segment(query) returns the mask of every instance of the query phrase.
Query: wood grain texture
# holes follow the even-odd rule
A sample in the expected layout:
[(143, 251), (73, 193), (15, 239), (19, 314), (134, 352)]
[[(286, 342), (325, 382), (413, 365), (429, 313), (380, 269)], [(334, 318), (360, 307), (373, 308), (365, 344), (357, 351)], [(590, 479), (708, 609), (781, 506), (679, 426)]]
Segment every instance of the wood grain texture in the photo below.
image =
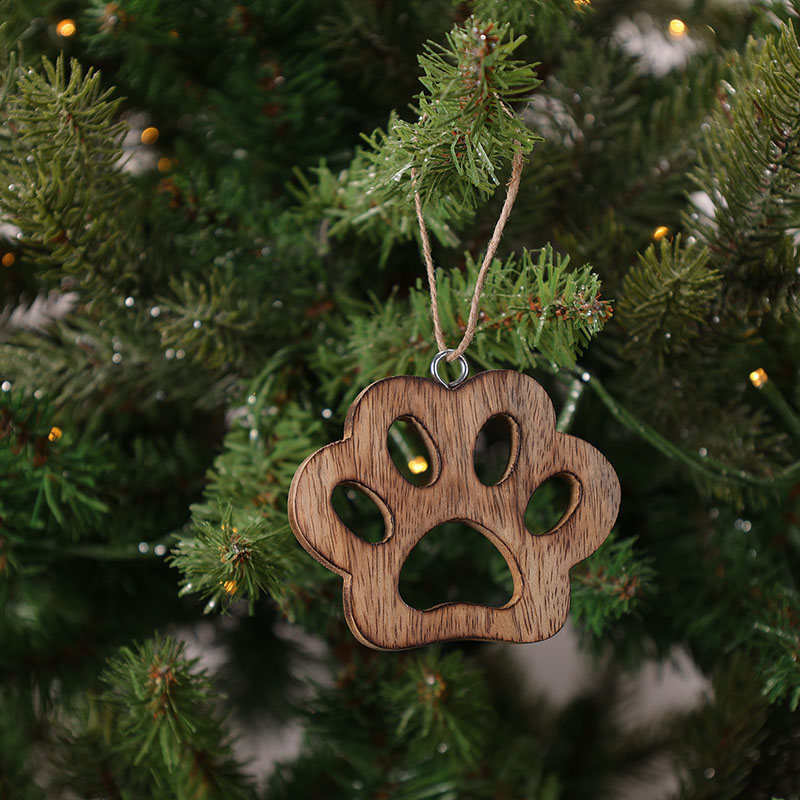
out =
[[(482, 372), (452, 390), (431, 379), (393, 376), (370, 385), (354, 401), (345, 420), (343, 439), (321, 448), (300, 465), (291, 484), (288, 509), (291, 526), (301, 545), (320, 562), (343, 577), (344, 614), (353, 633), (364, 644), (377, 649), (403, 649), (440, 641), (464, 639), (534, 642), (550, 637), (564, 625), (569, 607), (569, 569), (595, 551), (606, 538), (616, 520), (621, 492), (616, 473), (602, 454), (585, 441), (556, 431), (553, 405), (543, 389), (534, 379), (511, 370)], [(448, 603), (425, 610), (412, 609), (402, 600), (398, 589), (400, 572), (409, 553), (426, 533), (441, 523), (461, 521), (479, 530), (499, 549), (509, 565), (514, 585), (513, 597), (501, 609), (466, 603)], [(504, 414), (512, 420), (512, 453), (507, 471), (496, 485), (483, 485), (475, 473), (473, 456), (478, 433), (490, 417)], [(416, 487), (399, 473), (389, 453), (386, 436), (392, 423), (405, 416), (420, 428), (431, 458), (431, 482)], [(383, 541), (373, 544), (357, 536), (344, 525), (330, 503), (334, 488), (341, 483), (357, 484), (380, 508), (387, 528)], [(566, 477), (573, 489), (568, 511), (551, 531), (534, 537), (526, 528), (523, 515), (532, 493), (552, 476)]]

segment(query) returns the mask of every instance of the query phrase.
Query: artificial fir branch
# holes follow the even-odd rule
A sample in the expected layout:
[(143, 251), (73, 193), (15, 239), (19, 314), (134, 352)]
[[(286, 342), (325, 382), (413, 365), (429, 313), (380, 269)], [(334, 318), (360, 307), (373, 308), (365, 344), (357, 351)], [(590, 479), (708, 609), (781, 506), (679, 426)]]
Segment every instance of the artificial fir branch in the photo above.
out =
[[(85, 315), (72, 315), (38, 333), (22, 331), (0, 344), (5, 374), (20, 391), (32, 395), (46, 391), (58, 410), (71, 413), (76, 419), (97, 418), (98, 413), (108, 413), (122, 405), (130, 409), (153, 410), (165, 401), (176, 402), (182, 399), (206, 408), (215, 408), (238, 388), (237, 375), (216, 373), (209, 384), (209, 373), (198, 372), (196, 365), (187, 361), (185, 350), (166, 347), (162, 350), (153, 323), (153, 315), (160, 312), (159, 305), (147, 309), (120, 312), (114, 307), (115, 318), (113, 328), (104, 320)], [(150, 357), (155, 348), (161, 353), (155, 364)]]
[(59, 539), (77, 539), (90, 530), (96, 529), (110, 508), (98, 494), (98, 485), (107, 454), (93, 442), (76, 437), (72, 431), (57, 426), (52, 410), (46, 404), (12, 389), (0, 393), (0, 486), (2, 493), (0, 508), (11, 546), (25, 542), (24, 532), (33, 530), (59, 534)]
[(242, 529), (232, 525), (230, 508), (222, 517), (222, 522), (219, 526), (201, 522), (180, 541), (170, 557), (171, 563), (183, 573), (181, 594), (198, 593), (207, 601), (205, 612), (217, 610), (225, 613), (236, 600), (246, 599), (249, 612), (253, 613), (256, 601), (263, 591), (279, 601), (285, 594), (287, 582), (290, 578), (294, 543), (287, 525), (277, 526), (275, 520), (264, 520)]
[[(647, 602), (648, 596), (652, 595), (655, 572), (652, 559), (639, 557), (634, 551), (635, 538), (619, 540), (613, 531), (604, 546), (584, 562), (572, 571), (573, 585), (571, 599), (571, 612), (574, 618), (594, 636), (598, 638), (612, 626), (614, 621), (625, 615), (636, 613), (639, 606)], [(608, 600), (607, 605), (602, 602), (603, 598)]]
[(798, 251), (790, 229), (796, 228), (796, 184), (800, 161), (800, 60), (796, 36), (791, 26), (782, 26), (779, 36), (769, 36), (763, 44), (753, 40), (736, 63), (729, 81), (720, 85), (719, 101), (711, 123), (707, 124), (700, 164), (691, 177), (710, 200), (714, 209), (711, 217), (697, 210), (686, 217), (685, 223), (709, 249), (711, 262), (727, 279), (718, 305), (722, 314), (736, 310), (740, 317), (751, 311), (759, 316), (769, 310), (776, 314), (795, 309), (800, 278), (797, 273)]
[(387, 135), (377, 132), (366, 140), (372, 148), (368, 152), (376, 184), (386, 192), (402, 186), (407, 201), (412, 195), (411, 169), (416, 169), (417, 179), (414, 184), (423, 199), (457, 197), (457, 205), (473, 209), (479, 200), (488, 197), (501, 184), (497, 174), (515, 149), (527, 153), (538, 139), (510, 109), (509, 104), (529, 94), (538, 83), (533, 65), (513, 60), (511, 56), (525, 38), (512, 39), (508, 25), (500, 26), (471, 18), (448, 34), (446, 47), (431, 43), (419, 61), (425, 75), (420, 80), (428, 91), (417, 96), (419, 119), (415, 124), (392, 119)]
[(676, 759), (682, 768), (681, 800), (693, 798), (706, 798), (710, 800), (725, 800), (740, 797), (757, 760), (756, 754), (767, 733), (764, 727), (768, 717), (767, 703), (760, 694), (752, 690), (750, 666), (744, 658), (734, 655), (717, 669), (713, 677), (714, 698), (707, 698), (699, 709), (687, 715), (678, 728), (673, 746)]
[(8, 146), (2, 156), (5, 178), (0, 188), (1, 220), (17, 225), (22, 231), (21, 241), (30, 260), (49, 278), (66, 271), (82, 282), (102, 276), (107, 281), (123, 279), (133, 261), (132, 250), (138, 243), (134, 235), (135, 227), (129, 227), (127, 236), (109, 236), (109, 230), (121, 230), (130, 204), (130, 184), (120, 169), (121, 141), (128, 127), (115, 119), (120, 101), (112, 99), (112, 91), (102, 89), (99, 73), (91, 69), (85, 74), (77, 60), (68, 64), (63, 54), (54, 65), (44, 59), (43, 74), (20, 68), (13, 74), (16, 86), (5, 94), (2, 112), (7, 121)]
[(721, 277), (719, 273), (708, 267), (708, 251), (701, 247), (681, 247), (680, 236), (672, 242), (662, 241), (659, 253), (653, 245), (640, 256), (641, 266), (630, 271), (623, 285), (623, 301), (619, 307), (619, 319), (628, 334), (627, 348), (634, 353), (645, 353), (656, 358), (659, 365), (663, 367), (664, 355), (684, 352), (702, 335), (711, 301), (718, 294)]
[[(704, 486), (736, 499), (737, 489), (724, 490), (723, 483), (753, 486), (749, 496), (763, 503), (774, 497), (774, 487), (788, 484), (796, 475), (796, 463), (785, 447), (786, 439), (763, 408), (745, 409), (743, 402), (731, 403), (728, 393), (713, 388), (721, 376), (739, 368), (743, 381), (736, 391), (745, 392), (744, 376), (751, 370), (744, 358), (748, 344), (769, 359), (769, 331), (765, 342), (760, 336), (760, 318), (767, 307), (774, 308), (773, 325), (794, 302), (797, 258), (788, 230), (792, 224), (792, 149), (774, 141), (774, 136), (794, 130), (790, 119), (796, 106), (792, 80), (785, 78), (798, 65), (793, 35), (787, 29), (759, 44), (752, 42), (721, 85), (717, 109), (711, 120), (703, 123), (704, 139), (699, 166), (693, 171), (694, 182), (704, 190), (714, 209), (712, 220), (696, 211), (683, 217), (689, 235), (662, 249), (660, 260), (650, 250), (626, 279), (620, 320), (627, 328), (626, 357), (633, 366), (624, 391), (634, 412), (644, 412), (660, 431), (679, 430), (693, 451), (682, 461), (693, 465)], [(665, 393), (657, 372), (671, 375), (671, 387)], [(747, 284), (747, 303), (740, 302), (738, 286)], [(724, 415), (713, 414), (713, 403), (727, 407)], [(711, 471), (699, 466), (699, 458), (710, 460)], [(670, 442), (665, 449), (678, 452)], [(767, 239), (758, 232), (764, 226)], [(711, 478), (716, 471), (722, 480)]]
[(502, 19), (508, 22), (515, 30), (534, 31), (540, 36), (555, 29), (564, 30), (579, 15), (591, 10), (589, 3), (576, 3), (571, 0), (558, 0), (554, 3), (547, 0), (490, 0), (475, 0), (471, 4), (474, 14), (481, 19)]
[(222, 795), (243, 798), (251, 796), (239, 767), (231, 760), (229, 737), (222, 717), (210, 708), (208, 701), (209, 678), (205, 672), (197, 669), (197, 660), (186, 658), (184, 644), (168, 638), (158, 636), (132, 648), (124, 646), (110, 662), (101, 679), (109, 686), (103, 698), (115, 712), (120, 751), (134, 764), (144, 764), (157, 784), (167, 783), (174, 789), (177, 797), (215, 798)]
[[(657, 224), (673, 229), (680, 225), (680, 209), (692, 184), (685, 171), (697, 162), (697, 146), (701, 137), (700, 126), (708, 114), (707, 99), (724, 71), (717, 58), (688, 63), (685, 73), (671, 73), (657, 86), (642, 75), (635, 59), (603, 38), (591, 35), (560, 42), (560, 36), (536, 43), (542, 48), (557, 47), (551, 58), (559, 62), (535, 95), (524, 116), (528, 124), (544, 136), (534, 167), (525, 173), (517, 214), (511, 221), (511, 233), (529, 242), (529, 229), (517, 230), (513, 219), (536, 219), (533, 235), (553, 240), (576, 259), (591, 261), (613, 294), (619, 296), (619, 286), (634, 252), (646, 246)], [(581, 14), (587, 25), (601, 12), (597, 7), (585, 7)], [(586, 75), (591, 73), (594, 79), (587, 86)]]
[[(380, 5), (366, 4), (358, 0), (340, 0), (321, 17), (319, 26), (324, 42), (325, 51), (334, 58), (337, 71), (352, 77), (354, 87), (362, 97), (367, 97), (378, 107), (404, 107), (418, 87), (417, 56), (426, 40), (440, 40), (452, 26), (453, 19), (461, 13), (447, 0), (388, 0)], [(378, 72), (384, 73), (379, 80), (375, 80), (376, 65), (380, 65)]]
[[(281, 194), (294, 166), (306, 168), (319, 161), (314, 153), (325, 152), (341, 137), (343, 124), (342, 98), (350, 87), (321, 51), (318, 36), (310, 35), (304, 23), (332, 10), (324, 0), (270, 3), (260, 0), (250, 4), (203, 4), (202, 9), (180, 0), (163, 7), (137, 1), (125, 4), (88, 1), (79, 26), (86, 59), (115, 64), (117, 80), (125, 85), (135, 107), (146, 108), (156, 122), (167, 121), (166, 136), (177, 139), (177, 156), (182, 164), (190, 163), (192, 177), (207, 177), (215, 188), (221, 188), (220, 201), (237, 218), (245, 207), (258, 208), (266, 196)], [(213, 153), (212, 158), (197, 157), (201, 153)]]
[(431, 43), (419, 59), (424, 75), (420, 80), (427, 91), (417, 96), (419, 119), (415, 124), (394, 120), (385, 142), (372, 141), (371, 161), (389, 187), (402, 181), (407, 187), (413, 169), (417, 178), (411, 182), (422, 198), (456, 196), (460, 205), (475, 207), (478, 201), (491, 195), (500, 184), (497, 172), (515, 149), (527, 154), (539, 140), (510, 109), (510, 103), (529, 95), (539, 82), (535, 77), (534, 65), (512, 60), (510, 56), (524, 40), (524, 36), (513, 40), (509, 27), (485, 23), (473, 17), (447, 35), (447, 47)]
[(400, 679), (387, 685), (384, 694), (389, 717), (398, 720), (394, 732), (398, 746), (412, 737), (421, 758), (436, 749), (456, 759), (474, 763), (477, 753), (485, 744), (486, 727), (464, 725), (465, 720), (484, 717), (490, 713), (485, 685), (480, 674), (471, 674), (460, 653), (452, 653), (442, 656), (433, 649), (419, 656), (408, 660), (403, 666)]
[(225, 452), (217, 458), (209, 474), (203, 503), (193, 505), (193, 528), (182, 533), (171, 558), (172, 564), (182, 572), (182, 594), (198, 593), (207, 600), (206, 611), (226, 611), (235, 600), (246, 598), (251, 614), (257, 597), (264, 591), (277, 601), (284, 602), (299, 558), (284, 515), (288, 490), (296, 465), (318, 440), (321, 425), (293, 404), (280, 409), (271, 403), (276, 379), (272, 371), (284, 359), (279, 351), (264, 371), (268, 377), (255, 380), (225, 441)]
[(718, 483), (733, 485), (752, 486), (766, 490), (766, 500), (772, 492), (791, 484), (800, 475), (800, 460), (793, 461), (780, 471), (767, 475), (758, 475), (711, 457), (705, 452), (692, 452), (676, 444), (630, 412), (612, 396), (601, 382), (587, 373), (580, 373), (588, 377), (591, 387), (614, 417), (625, 426), (670, 458), (682, 464), (707, 479), (711, 485)]
[[(321, 247), (327, 250), (330, 240), (343, 239), (354, 230), (360, 238), (380, 245), (379, 264), (385, 264), (394, 246), (417, 235), (417, 227), (413, 203), (408, 203), (406, 198), (394, 194), (376, 195), (377, 171), (370, 167), (363, 152), (357, 152), (348, 168), (335, 173), (324, 163), (311, 170), (316, 179), (313, 183), (301, 172), (296, 172), (296, 183), (288, 187), (299, 203), (299, 213), (305, 217), (322, 217), (324, 226)], [(439, 198), (435, 208), (426, 209), (425, 216), (426, 222), (438, 241), (453, 248), (459, 242), (450, 225), (454, 222), (466, 223), (471, 217), (466, 210), (457, 208), (449, 197)]]
[[(392, 114), (385, 131), (379, 128), (365, 139), (370, 148), (356, 154), (348, 170), (336, 176), (323, 164), (317, 171), (316, 186), (300, 175), (296, 195), (306, 211), (318, 208), (330, 222), (330, 236), (338, 236), (351, 227), (381, 242), (381, 260), (385, 260), (395, 241), (414, 234), (413, 194), (416, 188), (425, 201), (425, 218), (438, 239), (453, 245), (453, 235), (447, 224), (466, 221), (479, 202), (490, 196), (501, 183), (499, 175), (515, 150), (528, 153), (539, 139), (511, 109), (511, 103), (529, 95), (538, 84), (533, 65), (511, 58), (526, 37), (513, 38), (508, 25), (484, 24), (474, 17), (449, 32), (446, 46), (430, 43), (419, 59), (424, 75), (420, 79), (427, 91), (418, 95), (418, 122), (407, 122)], [(417, 177), (412, 187), (412, 169)]]
[[(536, 252), (524, 250), (520, 257), (510, 256), (503, 265), (496, 261), (488, 273), (481, 304), (476, 335), (469, 357), (482, 366), (492, 368), (512, 364), (533, 368), (541, 364), (555, 369), (572, 367), (585, 346), (600, 332), (613, 313), (612, 303), (601, 296), (601, 281), (588, 264), (570, 270), (569, 258), (557, 255), (549, 245)], [(337, 384), (345, 378), (350, 386), (344, 397), (350, 402), (357, 389), (346, 374), (357, 369), (360, 383), (404, 372), (426, 373), (435, 350), (429, 319), (429, 294), (419, 281), (410, 292), (407, 304), (390, 297), (376, 308), (372, 317), (355, 319), (342, 359), (332, 362), (329, 353), (319, 358), (319, 370), (337, 370)], [(439, 310), (445, 331), (461, 331), (465, 329), (473, 288), (479, 264), (467, 253), (464, 272), (453, 271), (438, 278)]]

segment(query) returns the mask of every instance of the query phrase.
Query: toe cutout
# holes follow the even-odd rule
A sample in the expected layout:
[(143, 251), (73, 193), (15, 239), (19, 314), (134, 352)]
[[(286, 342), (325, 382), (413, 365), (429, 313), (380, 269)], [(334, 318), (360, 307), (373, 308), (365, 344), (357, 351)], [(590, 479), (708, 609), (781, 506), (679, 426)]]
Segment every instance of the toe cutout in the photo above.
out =
[(389, 535), (389, 512), (382, 500), (370, 490), (360, 484), (352, 482), (344, 482), (337, 485), (332, 492), (331, 501), (334, 510), (341, 521), (351, 532), (368, 542), (375, 543), (383, 541)]
[(487, 537), (478, 530), (462, 522), (449, 522), (434, 527), (417, 544), (408, 555), (400, 573), (399, 592), (404, 601), (413, 608), (424, 610), (445, 603), (460, 602), (473, 603), (499, 608), (511, 601), (514, 588), (512, 574), (502, 554)]
[(524, 517), (526, 526), (531, 534), (540, 535), (548, 533), (557, 527), (572, 511), (577, 503), (580, 490), (579, 484), (573, 476), (566, 474), (558, 474), (547, 479), (534, 491), (527, 505)]
[(519, 428), (516, 420), (505, 414), (498, 414), (489, 418), (478, 433), (473, 453), (473, 460), (475, 472), (479, 480), (485, 485), (497, 485), (507, 478), (517, 461), (519, 450)]
[(387, 436), (387, 446), (392, 460), (399, 473), (414, 486), (426, 486), (432, 483), (438, 474), (439, 460), (435, 445), (430, 435), (416, 419), (407, 416), (396, 419), (390, 427)]

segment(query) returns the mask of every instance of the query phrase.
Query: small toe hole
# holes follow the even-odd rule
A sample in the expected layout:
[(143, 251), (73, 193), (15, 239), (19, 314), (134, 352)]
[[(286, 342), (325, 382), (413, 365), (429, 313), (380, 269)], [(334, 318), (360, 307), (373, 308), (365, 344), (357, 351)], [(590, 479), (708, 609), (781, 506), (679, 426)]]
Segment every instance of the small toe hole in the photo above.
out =
[(351, 532), (370, 543), (377, 543), (386, 538), (387, 527), (385, 507), (376, 495), (357, 483), (341, 483), (334, 488), (331, 499), (332, 506), (341, 521)]
[(484, 485), (496, 485), (506, 478), (517, 459), (518, 443), (519, 438), (517, 423), (509, 415), (499, 414), (490, 418), (482, 427), (477, 437), (473, 454), (473, 459), (476, 475)]
[(526, 526), (532, 534), (537, 535), (547, 533), (557, 527), (571, 509), (573, 501), (573, 493), (577, 485), (574, 478), (564, 475), (555, 475), (543, 482), (533, 493), (527, 505), (524, 517)]
[(429, 435), (417, 421), (409, 417), (403, 417), (396, 420), (389, 429), (387, 439), (387, 444), (393, 463), (404, 478), (413, 484), (419, 486), (426, 486), (434, 480), (437, 463), (435, 459), (433, 443)]
[(504, 556), (485, 535), (470, 526), (460, 522), (448, 522), (431, 529), (411, 551), (402, 568), (399, 581), (399, 592), (404, 601), (414, 608), (423, 610), (447, 602), (464, 602), (499, 607), (509, 602), (513, 593), (513, 577)]

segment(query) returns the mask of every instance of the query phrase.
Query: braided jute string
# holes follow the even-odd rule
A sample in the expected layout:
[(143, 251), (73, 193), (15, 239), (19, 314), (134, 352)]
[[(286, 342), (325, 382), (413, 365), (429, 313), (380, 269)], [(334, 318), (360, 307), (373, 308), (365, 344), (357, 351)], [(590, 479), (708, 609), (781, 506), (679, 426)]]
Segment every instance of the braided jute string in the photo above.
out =
[[(500, 242), (506, 224), (518, 193), (523, 165), (523, 156), (521, 151), (517, 150), (513, 158), (511, 175), (508, 184), (506, 198), (487, 249), (476, 280), (467, 325), (461, 341), (457, 347), (445, 357), (447, 361), (451, 362), (460, 357), (470, 344), (476, 331), (481, 295), (488, 271)], [(412, 169), (411, 176), (415, 189), (415, 204), (431, 298), (431, 309), (435, 338), (439, 352), (447, 349), (439, 315), (436, 279), (429, 236), (422, 212), (421, 200), (416, 187), (416, 169)]]

